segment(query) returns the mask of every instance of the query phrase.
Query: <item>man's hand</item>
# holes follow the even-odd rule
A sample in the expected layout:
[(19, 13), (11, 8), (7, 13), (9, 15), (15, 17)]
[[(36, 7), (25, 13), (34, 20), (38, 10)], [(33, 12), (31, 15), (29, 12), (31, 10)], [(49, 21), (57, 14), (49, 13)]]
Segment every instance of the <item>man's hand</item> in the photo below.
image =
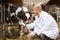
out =
[(36, 35), (36, 32), (33, 31), (31, 32), (27, 35), (28, 37), (32, 37)]

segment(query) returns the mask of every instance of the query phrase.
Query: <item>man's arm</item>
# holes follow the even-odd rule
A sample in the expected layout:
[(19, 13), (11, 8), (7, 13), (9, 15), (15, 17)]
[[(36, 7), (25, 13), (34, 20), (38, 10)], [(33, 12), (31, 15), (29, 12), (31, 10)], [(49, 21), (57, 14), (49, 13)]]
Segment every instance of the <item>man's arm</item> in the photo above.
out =
[(35, 20), (34, 22), (26, 25), (26, 26), (29, 30), (34, 28), (35, 26)]
[[(36, 28), (34, 28), (34, 31), (39, 36), (44, 30), (48, 30), (50, 24), (51, 24), (51, 21), (47, 22), (43, 25), (40, 24), (40, 25), (37, 25), (37, 27)], [(44, 22), (43, 22), (44, 23)], [(39, 24), (39, 23), (38, 24)]]

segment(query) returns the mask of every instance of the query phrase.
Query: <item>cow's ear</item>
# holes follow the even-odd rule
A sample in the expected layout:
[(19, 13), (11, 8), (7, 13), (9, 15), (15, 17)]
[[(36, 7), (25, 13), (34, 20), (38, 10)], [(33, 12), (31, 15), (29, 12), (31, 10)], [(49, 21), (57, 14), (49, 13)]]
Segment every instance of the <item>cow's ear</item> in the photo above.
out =
[(30, 18), (30, 14), (29, 13), (25, 13), (25, 15), (27, 18), (28, 20)]

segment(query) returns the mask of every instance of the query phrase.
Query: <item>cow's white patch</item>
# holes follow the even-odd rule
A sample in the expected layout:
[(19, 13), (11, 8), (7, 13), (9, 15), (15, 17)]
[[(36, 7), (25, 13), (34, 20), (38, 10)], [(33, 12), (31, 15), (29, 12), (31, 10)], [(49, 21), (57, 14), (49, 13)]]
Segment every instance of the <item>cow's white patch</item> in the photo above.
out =
[(36, 17), (34, 16), (36, 15), (32, 14), (33, 17)]
[(27, 18), (28, 20), (30, 16), (30, 14), (29, 13), (25, 13), (25, 15)]
[(28, 11), (27, 7), (23, 7), (23, 11), (26, 12)]
[(20, 25), (25, 26), (25, 24), (22, 19), (21, 21), (20, 19), (19, 23)]
[(23, 9), (20, 7), (18, 7), (15, 13), (16, 13), (17, 16), (18, 13), (19, 12)]
[(8, 32), (11, 33), (11, 31), (9, 31), (13, 28), (9, 27), (8, 28)]
[(11, 13), (11, 16), (15, 15), (13, 14), (15, 13)]

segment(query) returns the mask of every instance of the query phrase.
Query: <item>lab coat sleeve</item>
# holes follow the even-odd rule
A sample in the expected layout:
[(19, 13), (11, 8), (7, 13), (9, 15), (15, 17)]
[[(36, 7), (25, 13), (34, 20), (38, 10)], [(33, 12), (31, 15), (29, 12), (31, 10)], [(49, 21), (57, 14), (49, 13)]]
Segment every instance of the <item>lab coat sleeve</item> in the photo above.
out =
[(29, 30), (34, 28), (35, 26), (35, 20), (34, 22), (26, 25)]
[(40, 21), (37, 26), (37, 28), (36, 26), (34, 30), (38, 36), (42, 34), (43, 31), (48, 30), (49, 26), (50, 25), (52, 21), (50, 21), (46, 19), (47, 20), (41, 22), (45, 24), (41, 25)]

